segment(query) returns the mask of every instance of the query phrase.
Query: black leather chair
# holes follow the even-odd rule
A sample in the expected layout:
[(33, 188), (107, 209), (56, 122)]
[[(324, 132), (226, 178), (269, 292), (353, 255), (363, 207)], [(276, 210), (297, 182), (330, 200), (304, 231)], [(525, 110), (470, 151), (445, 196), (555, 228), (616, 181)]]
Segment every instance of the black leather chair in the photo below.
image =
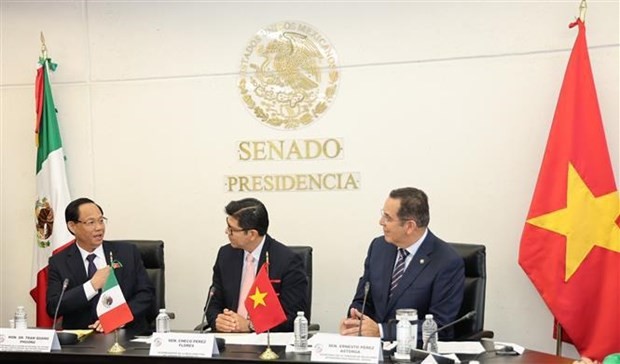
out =
[(312, 288), (313, 266), (313, 248), (310, 246), (289, 246), (290, 249), (297, 254), (301, 256), (304, 263), (306, 274), (308, 281), (308, 294), (307, 292), (308, 300), (308, 312), (304, 312), (309, 323), (309, 331), (319, 331), (321, 326), (317, 323), (312, 323), (311, 320), (312, 298)]
[(464, 299), (457, 317), (461, 317), (467, 313), (474, 310), (476, 311), (476, 316), (471, 319), (462, 321), (454, 326), (454, 336), (456, 341), (476, 341), (482, 338), (493, 338), (494, 334), (493, 331), (484, 330), (485, 297), (486, 285), (486, 249), (484, 245), (474, 244), (449, 243), (463, 258), (465, 266), (465, 282)]
[[(301, 256), (304, 266), (306, 274), (308, 281), (308, 312), (304, 312), (309, 322), (309, 331), (319, 331), (320, 325), (316, 323), (311, 323), (310, 318), (311, 318), (312, 296), (312, 283), (313, 261), (313, 248), (309, 246), (288, 246), (292, 251)], [(197, 325), (194, 329), (196, 331), (200, 331), (205, 330), (208, 326), (208, 324), (201, 324), (203, 323)]]
[[(111, 241), (130, 243), (136, 246), (141, 255), (147, 274), (155, 288), (155, 301), (153, 311), (147, 316), (147, 320), (150, 324), (152, 329), (155, 330), (155, 319), (160, 308), (166, 308), (165, 299), (165, 272), (164, 249), (164, 242), (160, 240), (113, 240)], [(173, 312), (166, 311), (172, 320), (175, 316)]]

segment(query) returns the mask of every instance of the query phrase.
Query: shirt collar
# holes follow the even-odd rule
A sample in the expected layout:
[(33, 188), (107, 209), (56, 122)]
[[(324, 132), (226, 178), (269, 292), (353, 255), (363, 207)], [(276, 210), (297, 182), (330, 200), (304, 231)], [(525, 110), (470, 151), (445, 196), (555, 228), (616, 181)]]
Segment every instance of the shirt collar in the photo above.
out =
[(415, 243), (408, 247), (403, 249), (405, 249), (409, 252), (409, 256), (413, 257), (417, 251), (420, 247), (423, 241), (424, 241), (428, 234), (428, 228), (426, 228), (423, 234)]
[(105, 253), (102, 245), (99, 245), (92, 253), (87, 251), (79, 246), (76, 241), (76, 245), (82, 257), (82, 260), (85, 261), (90, 254), (95, 254), (97, 258), (98, 258), (102, 259), (105, 263)]
[(244, 262), (246, 258), (247, 260), (247, 257), (250, 253), (253, 256), (255, 261), (258, 262), (260, 259), (260, 257), (264, 243), (266, 239), (266, 234), (262, 239), (260, 244), (256, 247), (252, 253), (251, 253), (248, 252), (244, 250)]

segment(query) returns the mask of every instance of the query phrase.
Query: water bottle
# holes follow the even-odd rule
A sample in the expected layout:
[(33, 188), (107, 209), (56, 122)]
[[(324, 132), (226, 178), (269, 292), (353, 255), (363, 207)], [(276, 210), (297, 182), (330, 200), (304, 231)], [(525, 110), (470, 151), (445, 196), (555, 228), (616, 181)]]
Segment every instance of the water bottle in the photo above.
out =
[(167, 314), (165, 308), (163, 308), (159, 310), (159, 314), (156, 318), (156, 332), (159, 333), (165, 333), (170, 332), (170, 318)]
[(303, 311), (299, 311), (294, 321), (294, 351), (298, 353), (308, 352), (308, 320), (306, 319)]
[(423, 344), (423, 348), (431, 352), (436, 353), (438, 352), (437, 341), (437, 333), (436, 331), (438, 327), (436, 322), (434, 320), (432, 314), (426, 314), (425, 319), (422, 326)]
[(408, 358), (410, 353), (411, 345), (411, 325), (407, 316), (401, 314), (397, 311), (396, 317), (398, 321), (397, 324), (397, 354), (404, 356)]
[(24, 306), (18, 306), (16, 310), (14, 318), (15, 328), (18, 329), (27, 329), (27, 317), (26, 312)]

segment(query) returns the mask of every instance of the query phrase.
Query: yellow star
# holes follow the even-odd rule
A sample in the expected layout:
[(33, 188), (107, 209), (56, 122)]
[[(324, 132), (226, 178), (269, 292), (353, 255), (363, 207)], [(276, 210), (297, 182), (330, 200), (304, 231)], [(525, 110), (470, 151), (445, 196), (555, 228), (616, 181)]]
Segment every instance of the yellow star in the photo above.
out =
[(620, 202), (618, 190), (596, 198), (572, 164), (569, 163), (566, 208), (555, 211), (529, 219), (527, 222), (535, 226), (566, 236), (565, 282), (569, 280), (592, 249), (596, 246), (620, 253), (620, 227), (615, 223), (620, 213)]
[(249, 296), (254, 302), (254, 306), (252, 307), (256, 308), (259, 304), (260, 305), (266, 306), (264, 299), (267, 295), (267, 292), (262, 293), (257, 286), (255, 292), (253, 295)]

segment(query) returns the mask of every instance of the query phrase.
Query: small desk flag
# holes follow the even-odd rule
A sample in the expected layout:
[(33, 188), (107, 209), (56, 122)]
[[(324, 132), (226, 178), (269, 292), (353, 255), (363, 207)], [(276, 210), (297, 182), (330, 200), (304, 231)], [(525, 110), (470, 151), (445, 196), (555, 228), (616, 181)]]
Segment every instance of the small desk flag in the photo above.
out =
[(106, 334), (111, 332), (134, 319), (133, 315), (126, 301), (116, 278), (114, 270), (112, 269), (107, 279), (97, 305), (96, 311), (100, 322)]
[(245, 301), (245, 306), (255, 329), (256, 333), (262, 333), (286, 321), (286, 316), (269, 278), (267, 271), (267, 262), (260, 269), (257, 275)]

